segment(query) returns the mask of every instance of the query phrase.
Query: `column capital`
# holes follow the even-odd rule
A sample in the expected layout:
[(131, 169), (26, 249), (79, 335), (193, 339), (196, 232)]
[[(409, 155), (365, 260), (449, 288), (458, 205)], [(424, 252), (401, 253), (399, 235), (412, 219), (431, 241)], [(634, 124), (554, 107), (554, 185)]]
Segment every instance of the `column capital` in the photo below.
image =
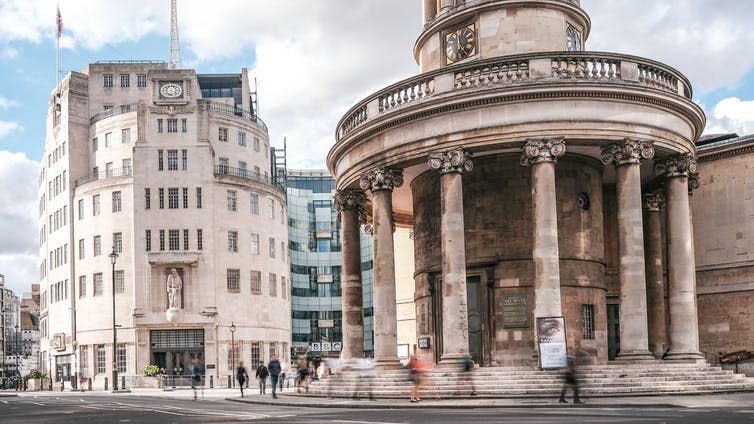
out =
[(654, 155), (654, 149), (651, 143), (630, 138), (624, 138), (624, 139), (602, 148), (601, 155), (601, 160), (604, 165), (612, 164), (618, 166), (629, 164), (639, 164), (642, 159), (651, 159)]
[(393, 190), (403, 184), (403, 173), (401, 170), (397, 170), (386, 168), (377, 168), (361, 176), (360, 181), (360, 187), (365, 190), (375, 191), (382, 190)]
[(356, 211), (361, 221), (365, 221), (365, 212), (366, 196), (364, 192), (360, 190), (338, 190), (334, 197), (334, 203), (337, 213), (338, 221), (341, 221), (341, 212), (344, 210), (351, 210)]
[(697, 164), (696, 157), (690, 153), (679, 154), (655, 160), (655, 172), (666, 177), (670, 177), (689, 176), (693, 174), (697, 174)]
[(547, 161), (556, 162), (557, 158), (564, 155), (566, 150), (566, 147), (563, 136), (558, 138), (544, 139), (528, 139), (523, 147), (520, 162), (524, 166)]
[(652, 211), (658, 211), (664, 206), (665, 202), (665, 197), (663, 193), (657, 192), (655, 193), (648, 193), (643, 195), (643, 206), (645, 210)]
[(428, 164), (430, 168), (438, 170), (442, 174), (454, 172), (463, 174), (472, 170), (473, 166), (472, 157), (470, 153), (461, 148), (457, 148), (450, 150), (432, 153), (429, 154), (428, 159)]
[(693, 195), (693, 191), (699, 188), (700, 186), (700, 180), (699, 173), (697, 172), (690, 172), (688, 178), (688, 191), (689, 195)]

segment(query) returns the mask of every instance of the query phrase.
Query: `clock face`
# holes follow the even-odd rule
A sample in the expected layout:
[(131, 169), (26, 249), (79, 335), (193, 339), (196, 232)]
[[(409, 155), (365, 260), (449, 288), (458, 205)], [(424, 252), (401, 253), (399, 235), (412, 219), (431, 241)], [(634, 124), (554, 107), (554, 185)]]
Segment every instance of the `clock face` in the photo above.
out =
[(167, 98), (178, 98), (182, 96), (182, 87), (178, 83), (171, 82), (161, 84), (160, 89), (160, 93), (162, 97)]
[(568, 23), (566, 33), (567, 51), (582, 51), (582, 38), (581, 33)]
[(474, 24), (472, 24), (446, 34), (446, 56), (448, 64), (464, 59), (475, 54), (476, 52), (476, 41)]

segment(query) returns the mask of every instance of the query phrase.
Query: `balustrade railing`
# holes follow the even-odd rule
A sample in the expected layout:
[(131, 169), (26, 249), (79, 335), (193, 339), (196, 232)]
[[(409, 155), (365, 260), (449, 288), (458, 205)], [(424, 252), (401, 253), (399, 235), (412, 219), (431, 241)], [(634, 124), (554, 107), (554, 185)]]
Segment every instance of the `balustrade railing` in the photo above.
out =
[(522, 81), (529, 79), (528, 61), (514, 60), (507, 60), (505, 61), (495, 62), (456, 71), (454, 80), (456, 89), (460, 89), (485, 85)]
[(117, 168), (103, 171), (96, 174), (92, 174), (86, 177), (83, 177), (76, 180), (76, 186), (80, 186), (90, 182), (111, 178), (127, 176), (132, 176), (132, 167), (124, 167), (122, 168)]
[(561, 57), (552, 59), (552, 76), (559, 78), (578, 78), (593, 79), (597, 80), (602, 79), (620, 79), (620, 59), (605, 57)]
[(137, 106), (136, 104), (131, 104), (125, 105), (116, 106), (110, 109), (108, 109), (100, 113), (96, 114), (90, 118), (90, 124), (93, 124), (103, 119), (122, 114), (129, 113), (136, 110)]
[(259, 116), (241, 108), (219, 102), (215, 102), (204, 99), (198, 99), (198, 105), (211, 112), (212, 112), (235, 116), (255, 122), (261, 125), (266, 131), (267, 127), (266, 125)]
[(424, 78), (417, 81), (411, 81), (404, 85), (394, 88), (388, 92), (381, 95), (378, 100), (380, 112), (387, 111), (401, 105), (405, 104), (430, 96), (434, 91), (434, 78)]
[(266, 175), (262, 175), (258, 172), (254, 172), (244, 168), (237, 168), (222, 164), (214, 165), (214, 176), (231, 176), (256, 181), (273, 186), (279, 190), (285, 192), (284, 184)]

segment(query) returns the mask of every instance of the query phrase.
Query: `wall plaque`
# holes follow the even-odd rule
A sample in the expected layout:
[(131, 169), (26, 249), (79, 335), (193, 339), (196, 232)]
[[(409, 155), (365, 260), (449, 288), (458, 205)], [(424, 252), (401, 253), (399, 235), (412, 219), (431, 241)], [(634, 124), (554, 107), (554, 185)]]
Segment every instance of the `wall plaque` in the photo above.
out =
[(529, 327), (528, 316), (528, 311), (527, 296), (524, 294), (503, 294), (503, 328), (524, 328)]

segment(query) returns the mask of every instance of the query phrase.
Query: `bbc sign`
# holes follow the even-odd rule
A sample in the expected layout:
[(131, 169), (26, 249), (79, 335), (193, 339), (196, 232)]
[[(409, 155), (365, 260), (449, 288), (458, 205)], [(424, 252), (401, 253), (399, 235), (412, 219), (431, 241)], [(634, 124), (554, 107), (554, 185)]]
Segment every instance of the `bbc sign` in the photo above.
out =
[(313, 352), (337, 352), (341, 351), (342, 347), (342, 342), (323, 342), (319, 343), (310, 343), (309, 350)]

